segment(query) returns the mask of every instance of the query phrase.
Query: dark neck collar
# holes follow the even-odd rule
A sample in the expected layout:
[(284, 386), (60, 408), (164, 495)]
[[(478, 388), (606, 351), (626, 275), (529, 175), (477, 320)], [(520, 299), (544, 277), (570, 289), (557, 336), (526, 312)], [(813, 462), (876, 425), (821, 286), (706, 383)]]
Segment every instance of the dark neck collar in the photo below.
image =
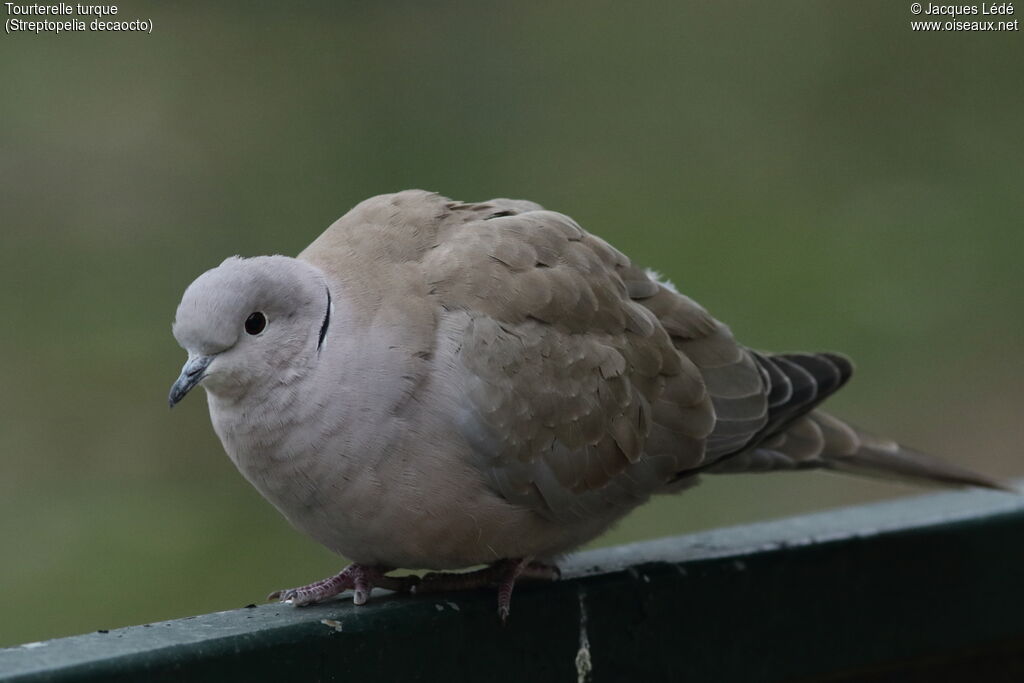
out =
[(323, 344), (330, 323), (331, 309), (331, 295), (329, 289), (327, 289), (327, 305), (321, 328), (320, 327), (317, 350), (319, 352)]

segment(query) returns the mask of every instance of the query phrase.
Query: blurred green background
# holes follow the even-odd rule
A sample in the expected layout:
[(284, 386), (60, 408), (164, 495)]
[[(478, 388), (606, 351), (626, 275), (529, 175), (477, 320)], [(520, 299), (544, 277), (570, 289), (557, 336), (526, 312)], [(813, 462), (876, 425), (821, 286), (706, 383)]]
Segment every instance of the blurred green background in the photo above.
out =
[[(745, 343), (770, 350), (841, 349), (858, 360), (858, 377), (831, 405), (854, 422), (997, 475), (1024, 475), (1021, 380), (1024, 375), (1024, 167), (1024, 53), (1021, 33), (912, 33), (908, 4), (888, 2), (677, 2), (365, 3), (160, 3), (135, 0), (120, 5), (122, 18), (151, 17), (153, 34), (5, 35), (0, 39), (0, 277), (4, 318), (0, 341), (0, 540), (0, 645), (242, 606), (275, 589), (321, 578), (343, 562), (295, 532), (236, 474), (211, 430), (201, 391), (169, 413), (165, 396), (185, 357), (169, 333), (177, 300), (189, 281), (230, 254), (296, 253), (337, 217), (366, 196), (415, 186), (467, 201), (502, 196), (529, 198), (569, 214), (643, 263), (658, 269), (728, 323)], [(630, 517), (600, 543), (614, 543), (912, 493), (908, 487), (814, 474), (717, 478), (679, 498), (659, 500)]]

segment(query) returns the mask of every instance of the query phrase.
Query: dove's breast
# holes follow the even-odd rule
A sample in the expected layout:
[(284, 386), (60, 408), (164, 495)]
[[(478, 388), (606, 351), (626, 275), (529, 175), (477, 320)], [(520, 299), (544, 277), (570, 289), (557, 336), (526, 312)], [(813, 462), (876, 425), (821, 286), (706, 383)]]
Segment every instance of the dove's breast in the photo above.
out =
[[(338, 357), (322, 357), (319, 367), (291, 384), (274, 388), (262, 402), (231, 402), (209, 395), (212, 422), (229, 456), (247, 480), (297, 528), (349, 560), (369, 564), (411, 568), (452, 569), (513, 557), (551, 555), (578, 544), (579, 531), (550, 521), (499, 496), (486, 481), (457, 426), (461, 388), (451, 373), (453, 365), (440, 351), (417, 369), (404, 351), (383, 343), (357, 349), (338, 345), (324, 349)], [(598, 535), (611, 520), (587, 521), (586, 536)], [(359, 353), (360, 364), (338, 362)], [(322, 368), (351, 368), (343, 372), (321, 373)]]

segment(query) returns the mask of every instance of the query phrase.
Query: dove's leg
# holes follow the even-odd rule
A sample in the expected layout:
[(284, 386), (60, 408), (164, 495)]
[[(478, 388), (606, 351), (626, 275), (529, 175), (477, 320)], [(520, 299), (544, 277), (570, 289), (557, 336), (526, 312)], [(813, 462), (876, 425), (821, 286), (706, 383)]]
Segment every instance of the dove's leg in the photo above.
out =
[(417, 577), (393, 577), (385, 575), (392, 568), (351, 564), (336, 575), (301, 587), (273, 592), (268, 596), (268, 600), (278, 599), (298, 606), (303, 606), (320, 602), (348, 590), (353, 590), (353, 603), (357, 605), (365, 604), (373, 587), (379, 587), (396, 591), (408, 591), (418, 581)]
[(521, 575), (529, 561), (525, 559), (518, 561), (514, 561), (505, 567), (499, 576), (498, 591), (498, 616), (502, 623), (506, 623), (510, 612), (510, 602), (516, 579)]
[(504, 622), (508, 617), (510, 610), (510, 600), (516, 580), (520, 578), (532, 580), (552, 581), (560, 578), (560, 573), (556, 566), (531, 561), (527, 558), (502, 560), (482, 569), (470, 572), (458, 573), (427, 573), (413, 589), (417, 593), (466, 590), (495, 586), (498, 588), (498, 617)]

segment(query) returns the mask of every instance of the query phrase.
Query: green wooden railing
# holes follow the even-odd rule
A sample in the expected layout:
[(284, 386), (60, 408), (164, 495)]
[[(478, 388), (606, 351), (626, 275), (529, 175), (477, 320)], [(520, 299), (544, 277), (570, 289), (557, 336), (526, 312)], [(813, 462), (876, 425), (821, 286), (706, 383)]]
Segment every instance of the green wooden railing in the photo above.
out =
[(519, 587), (508, 626), (498, 624), (492, 593), (379, 597), (358, 609), (346, 600), (301, 610), (274, 604), (0, 649), (0, 681), (407, 681), (803, 681), (1024, 681), (1024, 498), (998, 493), (958, 492), (870, 505), (582, 553), (564, 563), (565, 579), (555, 584)]

